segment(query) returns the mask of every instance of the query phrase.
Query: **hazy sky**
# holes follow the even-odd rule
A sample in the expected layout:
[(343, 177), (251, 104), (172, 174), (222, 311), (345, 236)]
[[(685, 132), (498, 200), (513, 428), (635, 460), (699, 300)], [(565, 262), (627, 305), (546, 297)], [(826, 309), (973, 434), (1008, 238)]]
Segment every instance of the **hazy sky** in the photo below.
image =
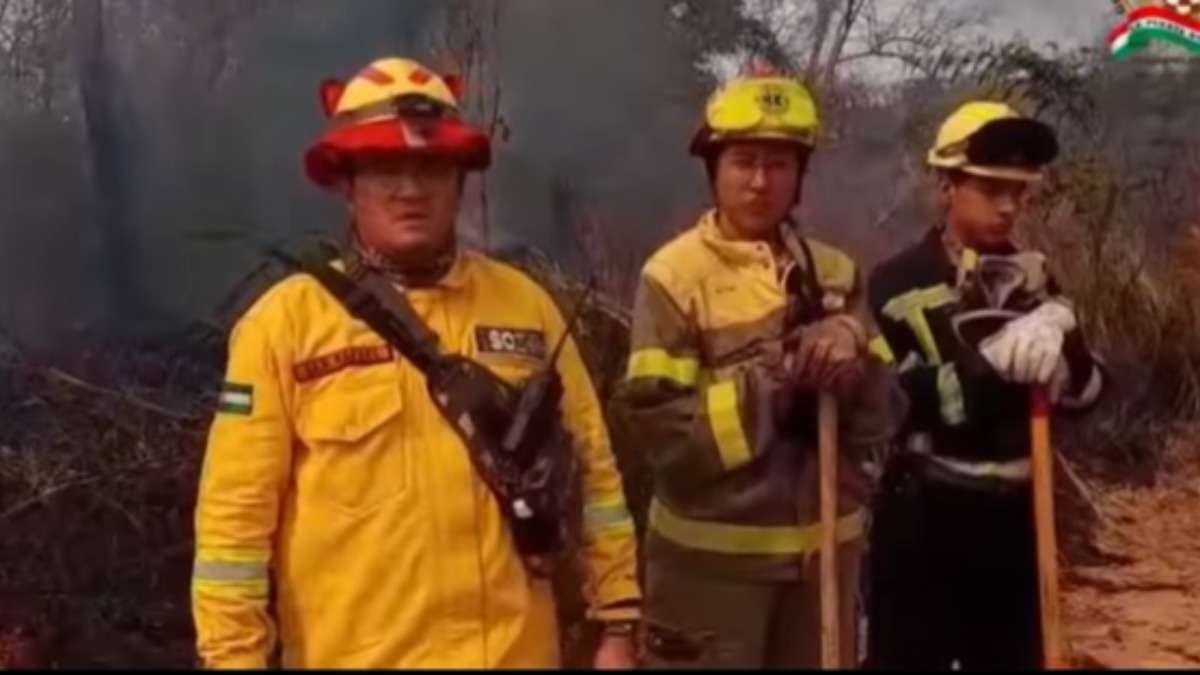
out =
[[(976, 6), (983, 7), (992, 13), (992, 21), (987, 33), (996, 37), (1023, 35), (1035, 43), (1052, 41), (1071, 46), (1102, 42), (1106, 34), (1120, 22), (1121, 17), (1116, 13), (1110, 0), (935, 0), (943, 4), (955, 4), (966, 1)], [(896, 4), (897, 0), (877, 0), (881, 3)]]
[[(915, 0), (933, 5), (983, 10), (987, 23), (977, 28), (986, 40), (1002, 42), (1021, 37), (1026, 39), (1036, 47), (1052, 43), (1067, 49), (1088, 45), (1103, 49), (1107, 35), (1123, 18), (1114, 8), (1114, 0)], [(900, 72), (900, 65), (892, 61), (868, 60), (859, 63), (855, 69), (858, 75), (871, 79), (887, 80)], [(889, 17), (913, 0), (868, 0), (875, 3), (882, 18)], [(721, 76), (727, 77), (737, 72), (735, 61), (719, 57), (712, 64)], [(751, 11), (763, 8), (756, 0), (742, 0)], [(790, 0), (794, 7), (812, 0)], [(960, 36), (960, 41), (969, 42), (971, 38)], [(1143, 4), (1148, 0), (1135, 0), (1135, 4)]]

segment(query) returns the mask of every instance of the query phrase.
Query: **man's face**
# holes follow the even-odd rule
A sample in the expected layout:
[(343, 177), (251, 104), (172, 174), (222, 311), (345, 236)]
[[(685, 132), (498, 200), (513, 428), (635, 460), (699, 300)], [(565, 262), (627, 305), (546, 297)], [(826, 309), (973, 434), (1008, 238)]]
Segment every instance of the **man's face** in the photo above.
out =
[(443, 158), (389, 156), (355, 159), (351, 179), (347, 180), (344, 187), (357, 232), (363, 243), (387, 257), (400, 262), (420, 263), (442, 251), (452, 242), (462, 183), (460, 170), (455, 164)]
[(716, 163), (714, 184), (717, 206), (725, 223), (735, 231), (730, 234), (747, 239), (763, 239), (771, 237), (792, 208), (804, 168), (804, 161), (794, 145), (768, 141), (732, 143), (721, 152)]
[(1009, 241), (1015, 224), (1026, 203), (1028, 183), (963, 174), (957, 179), (946, 176), (942, 177), (940, 186), (943, 202), (946, 209), (948, 226), (955, 237), (964, 246), (984, 251), (1002, 246)]

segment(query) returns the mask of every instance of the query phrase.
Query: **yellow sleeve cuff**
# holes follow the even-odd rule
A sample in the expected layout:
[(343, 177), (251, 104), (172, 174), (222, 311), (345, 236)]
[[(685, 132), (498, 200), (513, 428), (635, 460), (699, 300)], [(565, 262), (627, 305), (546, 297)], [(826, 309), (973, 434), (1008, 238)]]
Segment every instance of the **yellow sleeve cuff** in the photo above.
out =
[(215, 660), (207, 660), (203, 665), (202, 670), (267, 670), (267, 660), (265, 656), (247, 654), (243, 656), (233, 656), (225, 657)]
[(591, 609), (588, 613), (588, 618), (594, 621), (603, 623), (612, 622), (637, 621), (642, 618), (641, 598), (634, 592), (625, 599), (609, 603), (597, 608)]

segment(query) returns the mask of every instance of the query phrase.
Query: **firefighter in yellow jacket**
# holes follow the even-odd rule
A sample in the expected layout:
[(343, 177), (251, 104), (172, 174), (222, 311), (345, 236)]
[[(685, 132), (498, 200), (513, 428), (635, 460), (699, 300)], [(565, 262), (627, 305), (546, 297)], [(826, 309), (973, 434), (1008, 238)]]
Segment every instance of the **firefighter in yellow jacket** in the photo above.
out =
[(650, 667), (797, 668), (820, 667), (819, 539), (816, 400), (821, 389), (839, 393), (842, 426), (838, 536), (841, 562), (841, 598), (842, 665), (854, 666), (855, 602), (859, 551), (868, 483), (864, 452), (886, 442), (894, 424), (889, 413), (894, 392), (881, 360), (871, 355), (872, 335), (855, 263), (843, 252), (803, 235), (789, 214), (799, 200), (802, 179), (818, 132), (817, 110), (807, 90), (795, 80), (762, 73), (732, 81), (709, 100), (704, 123), (692, 142), (692, 153), (704, 160), (717, 204), (696, 225), (657, 251), (644, 266), (636, 298), (628, 376), (620, 400), (623, 423), (650, 463), (655, 484), (646, 544), (645, 656)]
[[(227, 375), (205, 457), (195, 524), (197, 542), (192, 597), (200, 656), (208, 668), (263, 668), (277, 661), (286, 668), (548, 668), (560, 664), (555, 606), (549, 580), (533, 573), (515, 544), (507, 513), (474, 466), (477, 459), (428, 393), (423, 373), (309, 275), (295, 273), (271, 288), (238, 322), (231, 337)], [(345, 84), (327, 81), (321, 91), (330, 129), (305, 157), (308, 176), (345, 196), (353, 222), (351, 250), (368, 277), (386, 279), (390, 290), (402, 295), (445, 352), (466, 357), (506, 382), (520, 382), (540, 367), (566, 329), (564, 318), (548, 295), (519, 271), (456, 247), (453, 224), (466, 171), (485, 169), (491, 159), (488, 139), (459, 119), (456, 81), (405, 59), (383, 59), (370, 65)], [(573, 442), (567, 452), (583, 466), (581, 556), (590, 618), (604, 625), (596, 666), (626, 668), (633, 662), (633, 624), (640, 616), (633, 530), (598, 402), (576, 345), (568, 339), (556, 363), (562, 385), (561, 421)]]

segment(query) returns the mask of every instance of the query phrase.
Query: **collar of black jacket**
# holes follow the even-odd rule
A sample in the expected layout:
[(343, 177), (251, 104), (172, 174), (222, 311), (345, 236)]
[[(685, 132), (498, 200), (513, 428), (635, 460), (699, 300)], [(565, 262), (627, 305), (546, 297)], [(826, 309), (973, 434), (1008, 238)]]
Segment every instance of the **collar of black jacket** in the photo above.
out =
[[(943, 223), (937, 223), (927, 231), (921, 243), (921, 249), (928, 264), (941, 271), (941, 276), (952, 283), (956, 280), (959, 264), (947, 250), (944, 237), (947, 225)], [(989, 255), (1012, 255), (1019, 252), (1018, 246), (1008, 240), (1004, 245), (992, 250), (976, 252)]]

